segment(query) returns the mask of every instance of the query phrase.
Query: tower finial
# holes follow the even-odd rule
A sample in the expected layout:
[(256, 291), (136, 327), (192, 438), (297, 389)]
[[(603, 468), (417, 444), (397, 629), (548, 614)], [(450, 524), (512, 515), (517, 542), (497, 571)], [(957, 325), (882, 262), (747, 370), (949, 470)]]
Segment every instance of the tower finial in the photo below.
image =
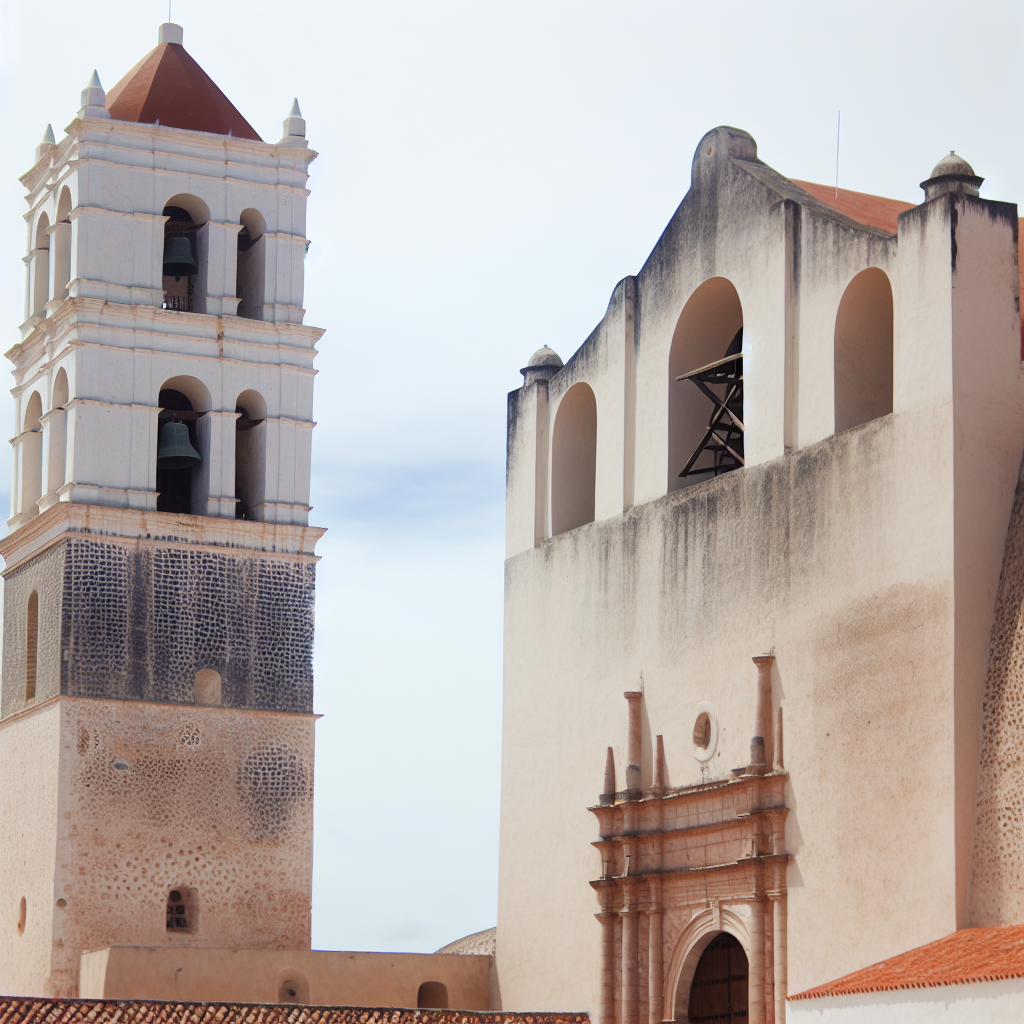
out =
[(302, 116), (297, 98), (294, 98), (289, 114), (284, 120), (283, 125), (284, 135), (279, 144), (296, 146), (305, 145), (306, 123)]
[(36, 164), (55, 146), (55, 137), (51, 124), (48, 124), (44, 133), (41, 141), (36, 148)]
[(169, 21), (161, 25), (158, 31), (158, 44), (162, 44), (166, 43), (171, 44), (183, 45), (183, 27)]
[(104, 90), (99, 79), (98, 72), (94, 69), (86, 87), (81, 91), (81, 108), (78, 113), (78, 118), (93, 117), (109, 118), (110, 114), (106, 109), (106, 99)]

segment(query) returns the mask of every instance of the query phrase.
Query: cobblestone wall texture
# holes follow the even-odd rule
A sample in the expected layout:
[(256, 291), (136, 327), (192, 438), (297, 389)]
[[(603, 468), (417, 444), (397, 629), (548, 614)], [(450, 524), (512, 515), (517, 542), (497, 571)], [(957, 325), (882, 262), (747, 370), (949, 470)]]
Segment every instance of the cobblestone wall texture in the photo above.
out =
[[(50, 898), (41, 901), (36, 913), (52, 919), (52, 955), (47, 995), (77, 996), (80, 952), (109, 945), (251, 947), (309, 949), (312, 865), (313, 717), (216, 708), (56, 698), (60, 708), (59, 803), (56, 815), (44, 822), (55, 839), (56, 863)], [(187, 890), (194, 894), (188, 931), (167, 931), (165, 914), (170, 890)], [(0, 729), (25, 732), (52, 704), (5, 723)], [(13, 926), (13, 915), (5, 914), (0, 930)], [(3, 744), (10, 748), (15, 737), (6, 735)]]
[(970, 913), (972, 925), (1024, 924), (1024, 480), (1018, 484), (1007, 540), (989, 653), (989, 660), (982, 714), (982, 734), (976, 822), (970, 888)]
[(315, 570), (311, 561), (259, 552), (221, 552), (198, 547), (152, 543), (129, 544), (78, 537), (65, 539), (12, 571), (5, 581), (5, 635), (2, 714), (7, 717), (25, 704), (25, 640), (28, 598), (34, 588), (40, 599), (38, 701), (57, 692), (77, 696), (193, 704), (195, 672), (212, 668), (222, 676), (223, 704), (230, 707), (312, 712), (312, 661)]

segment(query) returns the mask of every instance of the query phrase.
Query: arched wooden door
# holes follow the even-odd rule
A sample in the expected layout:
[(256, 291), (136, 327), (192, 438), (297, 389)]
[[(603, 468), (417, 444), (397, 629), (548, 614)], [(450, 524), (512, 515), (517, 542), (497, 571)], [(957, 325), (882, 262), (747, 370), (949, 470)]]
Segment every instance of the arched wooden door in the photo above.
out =
[(734, 936), (722, 932), (705, 949), (697, 965), (690, 988), (688, 1018), (690, 1023), (721, 1024), (747, 1023), (748, 1018), (748, 961), (742, 946)]

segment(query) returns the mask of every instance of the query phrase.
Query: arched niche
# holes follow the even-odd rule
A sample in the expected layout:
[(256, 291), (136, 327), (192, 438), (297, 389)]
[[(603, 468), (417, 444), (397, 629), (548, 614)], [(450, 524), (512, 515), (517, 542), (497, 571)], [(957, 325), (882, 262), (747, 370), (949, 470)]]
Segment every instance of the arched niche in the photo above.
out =
[(236, 399), (235, 444), (235, 476), (236, 518), (262, 521), (264, 517), (266, 466), (266, 428), (267, 405), (262, 395), (254, 390), (245, 390)]
[(237, 315), (251, 320), (262, 320), (265, 289), (265, 278), (266, 220), (260, 211), (254, 208), (247, 208), (240, 213), (241, 226), (237, 240), (236, 296), (239, 300)]
[[(726, 356), (732, 346), (742, 348), (743, 313), (738, 293), (730, 281), (722, 277), (713, 277), (703, 282), (690, 296), (677, 321), (669, 354), (668, 447), (667, 487), (670, 491), (707, 478), (708, 473), (694, 473), (681, 479), (679, 475), (706, 433), (714, 404), (690, 381), (678, 381), (679, 376), (705, 366)], [(708, 469), (713, 462), (710, 452), (705, 452), (694, 465), (694, 470)], [(713, 385), (717, 393), (721, 394), (721, 387)]]
[(571, 386), (561, 399), (557, 407), (552, 438), (552, 453), (551, 512), (552, 534), (556, 535), (593, 521), (595, 514), (597, 409), (594, 392), (588, 384), (580, 382)]
[(38, 501), (41, 496), (42, 472), (42, 430), (40, 422), (42, 414), (42, 401), (38, 391), (33, 391), (29, 397), (25, 407), (21, 460), (21, 503), (20, 512), (30, 518), (38, 514)]
[(888, 276), (880, 268), (869, 268), (856, 275), (845, 290), (837, 311), (834, 339), (834, 394), (835, 432), (839, 432), (891, 413), (893, 408), (893, 294)]
[(47, 493), (54, 493), (65, 483), (66, 473), (67, 416), (65, 408), (69, 399), (69, 385), (66, 371), (62, 366), (56, 373), (51, 394), (51, 414), (48, 426), (49, 438), (48, 469)]
[(190, 194), (176, 194), (167, 200), (162, 210), (165, 219), (162, 264), (163, 308), (183, 312), (205, 312), (205, 269), (207, 250), (205, 227), (210, 217), (209, 206), (200, 198)]
[(417, 997), (417, 1008), (436, 1009), (449, 1009), (447, 986), (443, 983), (436, 981), (426, 981), (419, 986)]

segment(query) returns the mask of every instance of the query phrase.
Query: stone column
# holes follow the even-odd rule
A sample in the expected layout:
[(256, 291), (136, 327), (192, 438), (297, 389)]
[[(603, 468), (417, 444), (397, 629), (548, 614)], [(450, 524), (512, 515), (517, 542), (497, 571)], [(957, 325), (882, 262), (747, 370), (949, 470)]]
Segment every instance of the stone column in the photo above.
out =
[(638, 951), (639, 912), (636, 906), (636, 893), (630, 885), (624, 891), (624, 903), (622, 915), (622, 962), (621, 966), (622, 1002), (622, 1024), (639, 1024), (638, 1016), (639, 1002)]
[(660, 1024), (663, 1019), (663, 910), (659, 900), (648, 913), (648, 1016), (649, 1024)]
[(786, 952), (787, 932), (787, 908), (785, 895), (779, 895), (772, 899), (773, 915), (775, 1024), (785, 1024), (786, 1016), (787, 974), (787, 956)]
[(748, 990), (749, 1024), (765, 1024), (764, 975), (765, 968), (764, 957), (764, 911), (761, 900), (750, 903), (750, 945), (748, 969)]
[(614, 938), (616, 913), (603, 911), (596, 915), (601, 925), (601, 973), (600, 1018), (601, 1024), (615, 1024), (614, 1013)]

